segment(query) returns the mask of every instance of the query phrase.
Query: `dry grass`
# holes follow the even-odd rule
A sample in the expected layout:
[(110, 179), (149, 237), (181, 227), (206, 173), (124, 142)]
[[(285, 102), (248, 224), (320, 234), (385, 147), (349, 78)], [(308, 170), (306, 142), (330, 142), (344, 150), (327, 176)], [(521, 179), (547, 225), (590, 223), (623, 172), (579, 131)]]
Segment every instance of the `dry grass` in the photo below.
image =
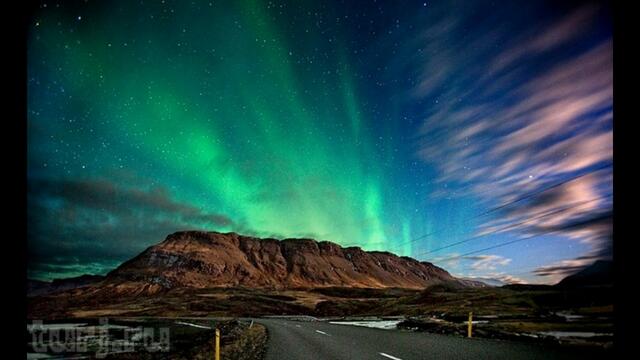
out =
[(266, 351), (267, 339), (267, 332), (265, 327), (259, 324), (255, 324), (249, 328), (245, 329), (238, 339), (232, 343), (221, 348), (221, 358), (231, 360), (257, 360), (262, 359)]

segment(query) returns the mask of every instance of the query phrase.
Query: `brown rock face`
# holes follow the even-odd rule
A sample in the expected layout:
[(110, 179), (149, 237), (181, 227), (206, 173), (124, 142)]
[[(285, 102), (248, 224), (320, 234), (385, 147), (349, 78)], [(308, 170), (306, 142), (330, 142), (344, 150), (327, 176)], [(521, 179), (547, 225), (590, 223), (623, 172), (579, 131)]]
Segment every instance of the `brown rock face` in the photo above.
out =
[(429, 262), (422, 262), (406, 257), (399, 257), (387, 252), (367, 252), (357, 247), (344, 248), (334, 243), (307, 239), (264, 239), (242, 236), (235, 233), (226, 233), (186, 231), (171, 234), (161, 243), (151, 247), (108, 274), (105, 284), (117, 287), (145, 287), (145, 292), (182, 287), (204, 288), (211, 287), (234, 287), (238, 286), (275, 289), (323, 287), (328, 286), (380, 288), (386, 287), (422, 288), (436, 283), (458, 281), (447, 272)]

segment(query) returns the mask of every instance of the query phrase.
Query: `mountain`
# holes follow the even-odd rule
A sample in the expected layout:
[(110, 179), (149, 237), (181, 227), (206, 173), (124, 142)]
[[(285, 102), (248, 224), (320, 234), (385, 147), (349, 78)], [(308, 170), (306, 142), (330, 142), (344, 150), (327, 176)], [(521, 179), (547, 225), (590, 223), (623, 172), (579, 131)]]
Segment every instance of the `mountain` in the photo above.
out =
[(87, 274), (76, 277), (61, 279), (54, 279), (53, 281), (49, 282), (31, 279), (27, 280), (27, 296), (31, 297), (34, 296), (53, 294), (59, 292), (83, 287), (98, 283), (104, 279), (104, 277), (99, 275), (88, 275)]
[(431, 285), (446, 282), (462, 283), (444, 270), (428, 262), (423, 262), (407, 257), (400, 257), (388, 252), (364, 251), (358, 247), (344, 247), (328, 241), (317, 241), (310, 239), (263, 239), (231, 233), (185, 231), (171, 234), (162, 242), (147, 249), (108, 274), (99, 288), (112, 292), (129, 292), (152, 293), (177, 288), (238, 287), (280, 289), (330, 287), (384, 288), (391, 287), (414, 289), (421, 289)]
[(35, 296), (44, 295), (49, 293), (47, 290), (50, 285), (50, 282), (48, 282), (32, 279), (27, 279), (27, 296)]
[(505, 285), (506, 283), (498, 279), (481, 277), (466, 277), (458, 279), (467, 283), (468, 281), (470, 286), (479, 287), (499, 287)]
[(554, 286), (561, 287), (583, 287), (594, 286), (613, 285), (613, 262), (609, 260), (599, 260), (572, 275), (566, 277)]

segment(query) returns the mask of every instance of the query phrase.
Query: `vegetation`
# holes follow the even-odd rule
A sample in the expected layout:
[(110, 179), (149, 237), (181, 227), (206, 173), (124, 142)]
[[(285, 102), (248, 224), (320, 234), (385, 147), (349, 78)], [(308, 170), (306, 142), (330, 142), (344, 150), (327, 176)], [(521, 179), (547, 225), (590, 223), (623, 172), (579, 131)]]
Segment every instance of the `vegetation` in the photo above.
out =
[(145, 296), (115, 297), (111, 299), (105, 299), (98, 305), (93, 298), (66, 294), (29, 299), (29, 312), (32, 319), (80, 318), (106, 316), (113, 317), (139, 317), (143, 316), (164, 317), (243, 317), (271, 315), (307, 315), (319, 317), (370, 317), (401, 316), (407, 320), (401, 327), (419, 330), (462, 335), (466, 334), (465, 322), (469, 312), (473, 312), (475, 320), (481, 321), (475, 328), (475, 335), (481, 337), (505, 338), (520, 337), (525, 334), (553, 331), (584, 331), (602, 333), (613, 333), (613, 301), (610, 286), (571, 288), (547, 286), (515, 286), (476, 288), (465, 288), (448, 284), (438, 284), (421, 291), (401, 289), (373, 289), (332, 287), (311, 289), (277, 290), (236, 288), (184, 289)]

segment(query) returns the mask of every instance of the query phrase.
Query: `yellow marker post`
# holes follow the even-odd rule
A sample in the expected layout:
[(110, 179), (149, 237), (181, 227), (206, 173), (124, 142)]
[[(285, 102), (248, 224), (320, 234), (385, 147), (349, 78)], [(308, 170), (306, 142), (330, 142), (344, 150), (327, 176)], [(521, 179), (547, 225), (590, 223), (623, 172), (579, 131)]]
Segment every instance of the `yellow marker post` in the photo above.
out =
[(472, 336), (472, 312), (469, 312), (468, 323), (468, 338), (471, 338)]
[(215, 331), (215, 360), (220, 360), (220, 330), (216, 328)]

